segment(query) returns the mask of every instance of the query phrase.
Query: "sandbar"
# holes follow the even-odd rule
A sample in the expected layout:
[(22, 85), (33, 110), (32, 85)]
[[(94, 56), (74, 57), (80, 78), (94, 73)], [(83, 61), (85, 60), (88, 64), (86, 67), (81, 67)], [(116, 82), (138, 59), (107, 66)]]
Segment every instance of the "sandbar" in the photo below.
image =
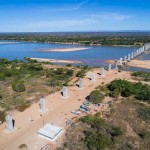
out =
[(126, 65), (133, 67), (137, 67), (141, 68), (150, 69), (150, 60), (133, 60), (127, 63), (129, 64)]
[(0, 45), (7, 44), (16, 44), (21, 42), (0, 42)]
[(45, 62), (58, 63), (63, 63), (76, 64), (80, 64), (83, 62), (72, 60), (65, 60), (51, 59), (37, 58), (31, 58), (29, 59), (36, 60), (39, 62)]
[(77, 51), (90, 49), (88, 48), (83, 47), (85, 48), (80, 48), (76, 47), (78, 48), (62, 48), (48, 49), (42, 49), (39, 51), (48, 52), (66, 52)]

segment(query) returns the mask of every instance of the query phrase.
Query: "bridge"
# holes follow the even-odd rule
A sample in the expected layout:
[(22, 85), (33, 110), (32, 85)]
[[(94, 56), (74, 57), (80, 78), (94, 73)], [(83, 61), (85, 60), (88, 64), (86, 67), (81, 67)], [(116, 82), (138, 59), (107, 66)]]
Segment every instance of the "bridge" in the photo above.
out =
[(130, 61), (135, 59), (139, 56), (143, 54), (148, 52), (150, 49), (150, 43), (148, 43), (143, 46), (134, 51), (123, 57), (116, 61), (116, 65), (118, 66), (122, 66), (127, 64), (127, 62), (131, 62)]

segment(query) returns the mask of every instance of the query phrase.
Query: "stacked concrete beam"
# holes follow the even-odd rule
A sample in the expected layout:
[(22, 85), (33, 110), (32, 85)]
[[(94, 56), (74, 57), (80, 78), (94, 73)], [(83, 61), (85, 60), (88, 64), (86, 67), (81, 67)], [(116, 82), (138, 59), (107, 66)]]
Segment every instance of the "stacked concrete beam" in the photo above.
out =
[(121, 66), (123, 63), (123, 58), (120, 58), (119, 62)]
[(131, 55), (131, 59), (134, 59), (134, 53), (132, 51)]
[(10, 115), (6, 115), (5, 119), (6, 121), (6, 129), (11, 132), (12, 131), (14, 130), (14, 126), (12, 117)]
[(96, 73), (92, 73), (91, 76), (91, 81), (95, 82), (96, 80)]
[(84, 86), (83, 85), (83, 80), (84, 79), (80, 78), (79, 83), (79, 87), (81, 90)]
[(103, 78), (105, 75), (105, 71), (103, 67), (101, 68), (100, 69), (100, 73)]
[(45, 112), (46, 110), (46, 102), (44, 98), (45, 97), (42, 97), (39, 102), (40, 111)]
[(145, 46), (143, 46), (142, 51), (143, 53), (145, 50)]
[(116, 62), (115, 66), (115, 70), (118, 70), (118, 64)]
[(62, 94), (64, 98), (65, 98), (69, 97), (67, 89), (68, 88), (64, 86), (62, 90)]
[(108, 64), (108, 71), (111, 71), (112, 69), (112, 65), (110, 64)]
[(139, 48), (136, 52), (137, 57), (140, 53)]
[(142, 52), (142, 48), (139, 48), (139, 56)]
[(124, 62), (126, 65), (127, 61), (127, 56), (124, 56)]
[(128, 61), (132, 60), (131, 59), (131, 55), (129, 53), (128, 55)]
[(134, 53), (134, 59), (137, 55), (137, 52), (135, 50)]

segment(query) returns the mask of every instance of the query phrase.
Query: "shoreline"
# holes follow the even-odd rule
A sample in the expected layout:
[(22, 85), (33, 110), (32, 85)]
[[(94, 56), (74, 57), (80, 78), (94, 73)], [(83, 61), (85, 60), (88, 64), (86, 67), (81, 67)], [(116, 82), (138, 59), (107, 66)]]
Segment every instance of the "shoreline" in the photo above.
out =
[(28, 58), (32, 60), (37, 60), (39, 62), (44, 62), (57, 63), (63, 63), (76, 64), (82, 64), (82, 62), (73, 60), (66, 60), (52, 59), (38, 58)]
[(11, 44), (17, 44), (21, 42), (0, 42), (0, 45)]
[(27, 42), (40, 43), (56, 44), (62, 44), (75, 45), (88, 46), (102, 46), (115, 47), (138, 47), (142, 45), (109, 45), (95, 44), (91, 44), (93, 43), (89, 44), (84, 44), (77, 42), (48, 42), (44, 41), (46, 42), (38, 41), (20, 41), (22, 40), (18, 41), (20, 40), (14, 40), (17, 41), (13, 43)]

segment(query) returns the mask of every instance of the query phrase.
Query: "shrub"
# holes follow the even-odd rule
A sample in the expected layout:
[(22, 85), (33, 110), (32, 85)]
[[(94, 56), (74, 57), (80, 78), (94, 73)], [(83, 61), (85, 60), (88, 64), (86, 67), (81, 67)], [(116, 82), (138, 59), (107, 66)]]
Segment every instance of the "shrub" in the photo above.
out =
[(140, 134), (139, 132), (139, 136), (143, 139), (145, 139), (149, 137), (150, 135), (150, 133), (146, 130), (142, 131)]
[(25, 111), (30, 105), (30, 104), (31, 103), (28, 102), (24, 103), (19, 106), (18, 106), (17, 110), (21, 112)]
[(125, 80), (115, 80), (111, 82), (112, 83), (108, 85), (108, 89), (110, 90), (110, 96), (117, 98), (120, 95), (124, 97), (135, 96), (135, 98), (139, 100), (150, 101), (150, 87), (141, 83), (140, 82), (135, 84)]
[(12, 83), (12, 89), (17, 92), (22, 92), (26, 90), (24, 83), (20, 81), (16, 81)]
[(119, 127), (114, 127), (115, 128), (112, 128), (111, 134), (114, 138), (114, 136), (119, 136), (123, 134), (123, 130)]
[(34, 64), (32, 64), (32, 63), (28, 65), (28, 69), (32, 71), (39, 71), (43, 70), (43, 67), (41, 65), (37, 64), (38, 65)]
[(86, 70), (82, 70), (78, 72), (77, 71), (76, 77), (83, 78), (84, 77), (86, 72), (84, 71)]
[(123, 130), (119, 127), (115, 127), (110, 124), (103, 119), (101, 118), (99, 114), (93, 115), (95, 116), (90, 115), (80, 118), (80, 122), (81, 121), (89, 126), (86, 129), (85, 127), (84, 134), (85, 137), (84, 141), (86, 144), (88, 148), (88, 149), (99, 150), (107, 148), (114, 144), (115, 144), (115, 139), (114, 141), (115, 136), (120, 136), (124, 133), (122, 132)]
[(9, 64), (11, 62), (9, 60), (5, 58), (1, 58), (0, 60), (0, 64)]
[(89, 99), (92, 103), (97, 104), (103, 101), (101, 100), (104, 100), (105, 96), (105, 95), (99, 90), (94, 90), (96, 91), (92, 91), (89, 96)]
[(0, 112), (0, 123), (3, 123), (5, 120), (5, 114), (6, 116), (5, 112), (1, 111)]
[(132, 95), (133, 93), (133, 88), (134, 90), (132, 83), (128, 81), (124, 80), (115, 80), (113, 81), (112, 81), (110, 85), (109, 84), (108, 89), (116, 94), (120, 94), (119, 93), (124, 97), (128, 97)]
[(146, 88), (144, 89), (143, 89), (137, 94), (136, 98), (139, 100), (150, 101), (150, 90)]
[(120, 93), (117, 89), (115, 90), (110, 92), (110, 96), (117, 99), (120, 95)]
[(66, 74), (70, 76), (74, 75), (73, 74), (73, 70), (67, 70)]
[(138, 71), (136, 72), (134, 72), (130, 75), (137, 77), (143, 78), (144, 81), (150, 81), (150, 72)]
[(6, 77), (7, 76), (3, 73), (0, 73), (0, 80), (4, 80)]
[(137, 109), (137, 112), (140, 118), (146, 121), (149, 120), (150, 120), (150, 107), (143, 107), (145, 108), (141, 108)]
[(66, 67), (71, 67), (72, 65), (71, 64), (67, 64)]

